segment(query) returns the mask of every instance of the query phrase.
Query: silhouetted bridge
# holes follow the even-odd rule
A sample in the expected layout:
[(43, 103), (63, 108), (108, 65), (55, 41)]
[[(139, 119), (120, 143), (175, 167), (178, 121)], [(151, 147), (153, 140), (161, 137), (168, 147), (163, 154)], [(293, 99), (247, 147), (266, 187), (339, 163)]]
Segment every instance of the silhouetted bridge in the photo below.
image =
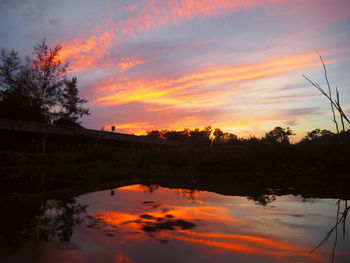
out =
[(7, 119), (0, 119), (0, 141), (2, 145), (8, 148), (17, 148), (29, 147), (33, 150), (46, 152), (50, 143), (55, 152), (67, 149), (67, 144), (69, 148), (74, 148), (90, 145), (101, 145), (123, 147), (127, 148), (136, 146), (149, 145), (153, 145), (171, 147), (178, 147), (179, 143), (175, 141), (163, 140), (163, 139), (119, 133), (95, 130), (76, 127), (72, 127), (53, 125), (27, 121)]

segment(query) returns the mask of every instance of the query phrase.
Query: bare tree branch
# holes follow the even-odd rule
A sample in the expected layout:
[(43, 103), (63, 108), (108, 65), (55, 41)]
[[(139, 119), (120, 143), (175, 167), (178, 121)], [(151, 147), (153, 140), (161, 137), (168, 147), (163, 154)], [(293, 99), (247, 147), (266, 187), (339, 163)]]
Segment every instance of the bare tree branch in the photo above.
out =
[(319, 85), (320, 84), (315, 83), (308, 78), (304, 75), (302, 76), (308, 81), (315, 87), (324, 95), (329, 99), (332, 104), (338, 111), (349, 124), (350, 124), (350, 120), (347, 117), (340, 106), (340, 109), (339, 107), (329, 96)]
[[(326, 67), (322, 57), (319, 52), (315, 49), (315, 51), (318, 55), (321, 61), (324, 71), (324, 76), (327, 84), (328, 90), (329, 99), (332, 101), (332, 94), (331, 89), (328, 78), (327, 73)], [(331, 108), (333, 116), (333, 122), (335, 123), (336, 127), (337, 133), (339, 133), (339, 129), (334, 109), (332, 102), (331, 103)]]
[[(341, 109), (339, 97), (339, 92), (337, 86), (336, 88), (336, 104), (338, 105), (339, 109)], [(345, 132), (345, 128), (344, 123), (343, 116), (341, 113), (340, 115), (342, 127), (342, 131)]]

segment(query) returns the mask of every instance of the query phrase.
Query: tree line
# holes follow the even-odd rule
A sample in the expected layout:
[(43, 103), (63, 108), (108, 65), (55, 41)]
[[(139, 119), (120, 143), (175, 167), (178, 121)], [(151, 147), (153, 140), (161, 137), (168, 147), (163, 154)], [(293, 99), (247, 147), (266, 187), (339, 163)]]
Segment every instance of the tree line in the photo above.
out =
[[(173, 130), (157, 130), (147, 131), (146, 133), (148, 137), (161, 138), (161, 139), (178, 141), (184, 145), (193, 146), (209, 146), (240, 145), (259, 144), (290, 145), (290, 138), (295, 135), (289, 127), (283, 128), (278, 126), (267, 132), (260, 138), (253, 136), (247, 138), (239, 137), (232, 133), (224, 132), (218, 128), (212, 129), (211, 125), (201, 129), (185, 129), (177, 131)], [(326, 129), (320, 130), (318, 128), (306, 133), (306, 136), (302, 138), (299, 144), (320, 143), (320, 142), (327, 143), (331, 143), (344, 142), (344, 140), (349, 140), (350, 136), (350, 131), (345, 132), (340, 134), (336, 134)]]
[(89, 115), (89, 109), (83, 106), (88, 100), (78, 97), (77, 78), (74, 76), (70, 78), (67, 75), (69, 65), (60, 61), (59, 56), (62, 46), (58, 44), (50, 48), (44, 39), (33, 47), (32, 57), (28, 56), (23, 61), (17, 51), (4, 49), (0, 50), (0, 118), (16, 119), (56, 124), (76, 126), (80, 126), (78, 119), (85, 115)]

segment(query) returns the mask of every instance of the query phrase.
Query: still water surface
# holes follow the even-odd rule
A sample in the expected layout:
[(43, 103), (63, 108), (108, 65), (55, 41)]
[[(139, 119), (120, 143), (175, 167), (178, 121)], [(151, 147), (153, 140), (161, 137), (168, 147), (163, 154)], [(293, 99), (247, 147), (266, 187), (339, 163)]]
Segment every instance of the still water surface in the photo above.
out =
[[(304, 199), (299, 196), (260, 196), (252, 197), (226, 196), (209, 192), (178, 189), (171, 189), (154, 186), (132, 185), (111, 190), (88, 193), (63, 204), (53, 200), (47, 201), (42, 208), (42, 212), (36, 217), (31, 232), (31, 238), (16, 250), (6, 256), (5, 261), (12, 262), (139, 262), (212, 262), (332, 262), (332, 250), (335, 239), (334, 231), (325, 245), (310, 254), (311, 250), (321, 242), (329, 230), (335, 225), (337, 213), (336, 199)], [(350, 262), (350, 245), (348, 232), (343, 240), (342, 226), (339, 226), (334, 262)], [(39, 241), (44, 239), (50, 242)]]

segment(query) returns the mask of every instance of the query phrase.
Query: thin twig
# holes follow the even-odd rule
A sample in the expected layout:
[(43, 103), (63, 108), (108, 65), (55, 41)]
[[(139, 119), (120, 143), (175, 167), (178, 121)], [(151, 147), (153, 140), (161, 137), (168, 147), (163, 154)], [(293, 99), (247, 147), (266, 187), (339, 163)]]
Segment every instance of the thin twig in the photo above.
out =
[[(339, 97), (339, 92), (337, 86), (336, 89), (336, 97), (337, 95), (336, 100), (336, 104), (338, 105), (339, 109), (341, 109)], [(342, 126), (342, 131), (345, 132), (345, 128), (344, 123), (343, 116), (341, 113), (340, 115)]]
[(319, 56), (324, 70), (324, 74), (326, 81), (328, 89), (329, 97), (329, 98), (331, 101), (331, 108), (333, 116), (333, 122), (335, 123), (336, 127), (337, 133), (339, 133), (339, 129), (338, 124), (337, 122), (335, 113), (332, 101), (332, 94), (331, 89), (328, 78), (327, 73), (326, 67), (322, 57), (319, 52), (315, 49), (315, 51), (318, 55)]
[(332, 104), (338, 111), (349, 124), (350, 124), (350, 120), (347, 117), (340, 106), (340, 109), (339, 107), (329, 96), (318, 84), (313, 82), (308, 78), (304, 75), (301, 75), (307, 80), (315, 87), (324, 95), (329, 99)]

